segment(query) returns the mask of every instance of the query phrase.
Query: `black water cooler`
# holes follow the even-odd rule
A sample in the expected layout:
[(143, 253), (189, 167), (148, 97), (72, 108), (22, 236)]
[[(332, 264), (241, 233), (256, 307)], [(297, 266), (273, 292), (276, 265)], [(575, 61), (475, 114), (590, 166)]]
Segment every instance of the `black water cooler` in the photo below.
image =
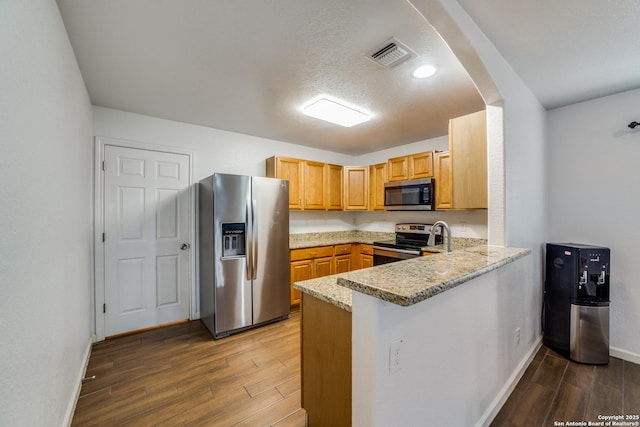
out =
[(610, 288), (609, 284), (610, 268), (610, 248), (569, 243), (567, 244), (546, 244), (546, 274), (543, 316), (544, 336), (543, 341), (545, 345), (577, 362), (592, 364), (607, 364), (609, 359), (609, 320)]

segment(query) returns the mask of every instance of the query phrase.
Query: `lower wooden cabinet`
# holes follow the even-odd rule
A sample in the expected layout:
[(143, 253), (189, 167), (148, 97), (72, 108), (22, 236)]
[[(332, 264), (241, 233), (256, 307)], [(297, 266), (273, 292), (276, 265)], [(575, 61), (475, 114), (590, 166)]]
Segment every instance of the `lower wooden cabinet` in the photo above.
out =
[(290, 265), (291, 297), (290, 303), (292, 306), (300, 304), (301, 292), (298, 290), (293, 288), (293, 283), (301, 281), (308, 280), (312, 278), (312, 264), (310, 260), (303, 261), (292, 261)]
[(373, 260), (373, 255), (361, 254), (361, 267), (359, 268), (368, 268), (373, 266), (374, 265)]
[(301, 292), (293, 288), (293, 283), (333, 274), (333, 246), (324, 246), (322, 247), (295, 249), (290, 251), (290, 276), (291, 298), (291, 305), (300, 305)]
[(347, 272), (352, 270), (351, 256), (352, 248), (352, 244), (344, 244), (340, 245), (336, 245), (334, 248), (334, 274), (342, 273)]
[(373, 249), (372, 245), (359, 243), (353, 245), (354, 247), (352, 251), (352, 270), (354, 270), (371, 267), (373, 266)]
[(301, 405), (307, 412), (308, 426), (350, 426), (352, 418), (352, 326), (352, 314), (347, 311), (303, 293), (301, 311)]
[(295, 306), (300, 304), (301, 292), (293, 288), (293, 283), (334, 274), (343, 273), (359, 269), (373, 266), (373, 252), (372, 245), (356, 243), (349, 243), (332, 246), (328, 246), (294, 249), (290, 250), (290, 275), (291, 297), (291, 305)]

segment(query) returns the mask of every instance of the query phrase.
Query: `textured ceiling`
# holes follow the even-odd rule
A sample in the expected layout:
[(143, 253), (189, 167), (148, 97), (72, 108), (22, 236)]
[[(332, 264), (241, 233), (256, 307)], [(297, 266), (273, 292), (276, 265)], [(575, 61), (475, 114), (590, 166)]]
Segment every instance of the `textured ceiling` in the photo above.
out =
[[(106, 107), (357, 155), (447, 134), (447, 119), (484, 108), (484, 103), (462, 67), (430, 25), (404, 0), (207, 0), (57, 0), (93, 105)], [(640, 87), (640, 0), (551, 0), (529, 1), (497, 0), (458, 0), (547, 109)], [(346, 129), (302, 115), (298, 108), (319, 94), (329, 94), (372, 112), (372, 121)], [(364, 54), (393, 36), (410, 47), (418, 57), (392, 69), (384, 69), (367, 59)], [(440, 69), (432, 79), (416, 80), (409, 73), (420, 63), (432, 63)]]
[(551, 0), (524, 1), (502, 0), (457, 0), (464, 8), (546, 108), (550, 109), (640, 87), (640, 0)]
[[(268, 1), (138, 0), (58, 0), (59, 6), (92, 102), (96, 105), (352, 154), (359, 154), (447, 134), (447, 119), (484, 108), (484, 104), (465, 71), (431, 26), (405, 0), (272, 0)], [(302, 115), (299, 110), (302, 104), (319, 94), (329, 94), (370, 111), (373, 116), (372, 121), (350, 128), (344, 128)], [(418, 54), (414, 59), (391, 69), (382, 68), (368, 59), (366, 53), (393, 36)], [(411, 76), (412, 69), (423, 62), (438, 66), (438, 73), (430, 79), (418, 80)]]

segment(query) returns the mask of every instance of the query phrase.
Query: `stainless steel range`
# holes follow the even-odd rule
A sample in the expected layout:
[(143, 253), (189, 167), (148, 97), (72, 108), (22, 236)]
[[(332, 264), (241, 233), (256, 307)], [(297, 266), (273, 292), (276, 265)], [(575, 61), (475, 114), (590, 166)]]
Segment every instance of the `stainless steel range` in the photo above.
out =
[[(413, 258), (421, 256), (423, 248), (428, 246), (428, 241), (432, 224), (414, 223), (400, 223), (395, 226), (396, 236), (394, 240), (378, 241), (373, 243), (374, 257), (374, 265), (379, 265)], [(438, 227), (435, 233), (435, 244), (440, 244), (443, 242), (442, 231), (442, 227)]]

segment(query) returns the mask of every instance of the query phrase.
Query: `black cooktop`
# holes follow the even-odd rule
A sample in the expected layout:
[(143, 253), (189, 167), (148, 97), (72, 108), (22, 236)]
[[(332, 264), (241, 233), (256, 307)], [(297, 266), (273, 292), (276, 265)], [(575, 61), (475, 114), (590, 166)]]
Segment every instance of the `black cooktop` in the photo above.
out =
[(379, 241), (373, 242), (373, 245), (376, 246), (392, 248), (412, 250), (420, 250), (422, 247), (427, 246), (426, 240), (425, 242), (417, 241), (404, 241), (400, 240), (400, 241), (394, 239), (394, 240)]

